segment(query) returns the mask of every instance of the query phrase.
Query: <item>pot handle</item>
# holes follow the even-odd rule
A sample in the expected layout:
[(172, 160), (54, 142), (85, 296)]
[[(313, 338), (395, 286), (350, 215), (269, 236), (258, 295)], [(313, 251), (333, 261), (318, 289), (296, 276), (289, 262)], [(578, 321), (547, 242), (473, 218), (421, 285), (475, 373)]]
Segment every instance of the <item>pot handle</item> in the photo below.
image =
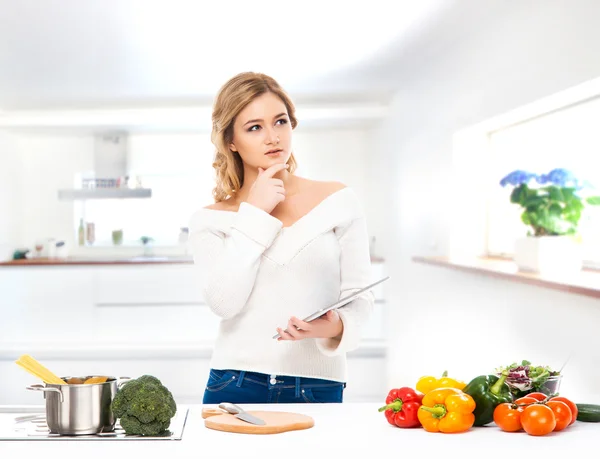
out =
[(61, 404), (64, 400), (64, 399), (62, 391), (57, 388), (51, 387), (45, 387), (41, 385), (37, 384), (26, 387), (27, 390), (37, 391), (48, 392), (56, 392), (59, 394)]
[(126, 383), (131, 381), (133, 379), (130, 377), (118, 377), (118, 380), (117, 387), (120, 389), (122, 385), (126, 384)]

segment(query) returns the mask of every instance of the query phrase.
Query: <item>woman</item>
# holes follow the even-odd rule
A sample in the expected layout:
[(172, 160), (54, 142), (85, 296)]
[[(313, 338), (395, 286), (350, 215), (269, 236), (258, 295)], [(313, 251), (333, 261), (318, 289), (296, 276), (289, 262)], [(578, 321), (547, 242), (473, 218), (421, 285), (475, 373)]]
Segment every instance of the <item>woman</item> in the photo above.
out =
[(216, 171), (215, 203), (197, 211), (191, 219), (189, 243), (207, 304), (222, 319), (211, 362), (211, 368), (203, 400), (206, 405), (223, 402), (244, 403), (342, 402), (346, 379), (346, 353), (359, 345), (361, 327), (367, 320), (374, 304), (372, 293), (367, 293), (345, 306), (307, 324), (299, 319), (371, 283), (371, 271), (366, 223), (354, 192), (340, 183), (314, 181), (294, 175), (297, 163), (292, 152), (292, 131), (297, 125), (294, 104), (275, 80), (263, 74), (247, 72), (235, 76), (221, 88), (214, 104), (212, 140), (217, 150), (213, 166)]

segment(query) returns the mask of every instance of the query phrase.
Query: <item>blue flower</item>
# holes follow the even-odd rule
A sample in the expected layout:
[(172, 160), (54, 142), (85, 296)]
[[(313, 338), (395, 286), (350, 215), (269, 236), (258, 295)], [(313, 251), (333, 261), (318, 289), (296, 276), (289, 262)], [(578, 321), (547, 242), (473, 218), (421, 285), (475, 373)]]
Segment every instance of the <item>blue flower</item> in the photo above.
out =
[(573, 173), (568, 170), (560, 168), (551, 170), (548, 174), (543, 174), (538, 177), (537, 182), (543, 185), (548, 183), (556, 185), (561, 187), (565, 187), (569, 186), (577, 188), (581, 188), (582, 184), (578, 180)]
[(537, 179), (537, 175), (526, 171), (520, 170), (515, 170), (500, 180), (500, 184), (503, 188), (507, 185), (518, 186), (524, 183), (528, 183), (532, 179)]

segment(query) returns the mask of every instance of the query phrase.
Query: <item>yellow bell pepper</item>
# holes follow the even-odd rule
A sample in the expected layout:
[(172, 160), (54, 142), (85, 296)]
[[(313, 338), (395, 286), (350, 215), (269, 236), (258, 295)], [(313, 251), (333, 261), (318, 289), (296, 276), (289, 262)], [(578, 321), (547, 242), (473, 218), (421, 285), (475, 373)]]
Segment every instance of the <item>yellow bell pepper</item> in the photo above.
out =
[(416, 385), (416, 390), (424, 394), (428, 393), (434, 389), (439, 388), (448, 388), (446, 387), (455, 388), (461, 390), (466, 387), (466, 383), (460, 380), (453, 379), (448, 377), (448, 372), (444, 371), (441, 378), (437, 378), (433, 376), (424, 376), (419, 379)]
[(456, 388), (438, 388), (431, 391), (423, 397), (422, 404), (417, 414), (419, 420), (426, 431), (431, 432), (455, 433), (467, 431), (473, 426), (475, 419), (473, 412), (476, 406), (474, 399), (469, 395)]

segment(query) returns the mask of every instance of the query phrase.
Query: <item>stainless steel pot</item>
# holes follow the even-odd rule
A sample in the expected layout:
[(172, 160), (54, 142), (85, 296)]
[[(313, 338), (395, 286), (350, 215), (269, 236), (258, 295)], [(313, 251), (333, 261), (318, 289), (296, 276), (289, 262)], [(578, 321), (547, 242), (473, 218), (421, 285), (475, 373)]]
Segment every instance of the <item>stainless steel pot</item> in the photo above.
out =
[[(46, 402), (46, 416), (49, 429), (51, 433), (63, 435), (87, 435), (113, 431), (116, 421), (111, 409), (111, 404), (120, 386), (128, 381), (130, 377), (109, 377), (106, 382), (94, 384), (67, 384), (63, 385), (57, 384), (33, 385), (26, 388), (28, 390), (43, 391)], [(63, 377), (62, 380), (67, 380), (71, 377)], [(80, 378), (86, 380), (90, 376)]]

